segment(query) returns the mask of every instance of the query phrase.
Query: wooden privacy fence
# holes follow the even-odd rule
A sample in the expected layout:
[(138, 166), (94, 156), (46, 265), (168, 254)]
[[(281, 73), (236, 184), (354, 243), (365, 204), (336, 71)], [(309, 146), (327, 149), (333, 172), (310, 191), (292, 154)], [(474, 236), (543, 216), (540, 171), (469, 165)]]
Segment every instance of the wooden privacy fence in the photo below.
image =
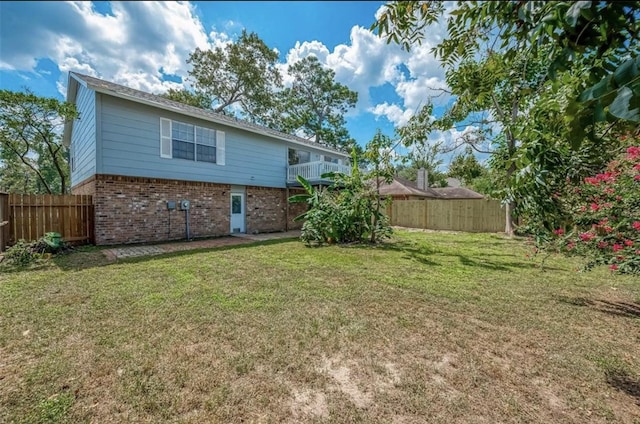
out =
[(5, 243), (10, 245), (21, 239), (29, 241), (36, 240), (48, 232), (55, 232), (60, 233), (65, 241), (77, 244), (94, 243), (94, 209), (91, 195), (32, 195), (10, 194), (7, 197), (8, 221), (8, 237)]
[(0, 193), (0, 252), (4, 251), (9, 241), (9, 230), (9, 195), (6, 193)]
[(496, 200), (474, 199), (427, 199), (423, 200), (394, 200), (387, 210), (391, 225), (404, 227), (440, 230), (445, 230), (469, 232), (500, 232), (505, 230), (505, 211), (500, 202)]

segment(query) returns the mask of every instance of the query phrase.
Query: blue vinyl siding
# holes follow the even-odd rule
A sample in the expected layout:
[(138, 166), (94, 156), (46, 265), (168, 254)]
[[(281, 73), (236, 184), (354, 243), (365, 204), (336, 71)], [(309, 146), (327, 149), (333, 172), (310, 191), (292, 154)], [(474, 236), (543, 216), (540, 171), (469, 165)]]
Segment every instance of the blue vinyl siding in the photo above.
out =
[[(102, 96), (102, 167), (98, 173), (133, 176), (211, 182), (232, 184), (277, 187), (285, 187), (286, 183), (287, 148), (283, 143), (244, 131), (216, 124), (116, 98)], [(160, 117), (223, 131), (225, 132), (225, 141), (226, 163), (222, 165), (175, 158), (169, 159), (160, 157)]]
[(74, 121), (71, 137), (71, 142), (75, 163), (74, 169), (71, 173), (71, 186), (77, 185), (91, 176), (96, 173), (96, 96), (94, 91), (79, 85), (76, 100), (76, 106), (79, 113), (79, 118)]
[[(102, 160), (98, 162), (97, 173), (131, 176), (210, 182), (229, 184), (286, 188), (286, 172), (288, 157), (288, 144), (265, 136), (221, 125), (109, 96), (101, 95), (100, 113), (101, 117), (100, 134), (100, 150), (102, 154)], [(174, 158), (160, 158), (160, 117), (226, 132), (225, 133), (225, 165)]]

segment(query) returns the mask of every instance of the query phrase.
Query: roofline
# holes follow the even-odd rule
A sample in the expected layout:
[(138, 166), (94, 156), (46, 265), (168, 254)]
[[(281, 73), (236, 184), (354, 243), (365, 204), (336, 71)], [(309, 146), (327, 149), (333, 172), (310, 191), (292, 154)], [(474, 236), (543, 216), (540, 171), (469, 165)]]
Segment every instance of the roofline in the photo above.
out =
[(204, 117), (198, 114), (151, 101), (122, 93), (114, 92), (108, 89), (97, 86), (89, 82), (82, 80), (81, 74), (69, 71), (69, 75), (85, 87), (100, 93), (146, 105), (199, 119), (239, 129), (273, 138), (290, 143), (315, 149), (334, 154), (342, 155), (345, 158), (349, 158), (351, 155), (321, 145), (313, 146), (308, 142), (294, 140), (287, 137), (294, 137), (287, 134), (281, 136), (262, 130), (241, 125), (235, 125), (222, 119), (217, 119), (214, 117)]

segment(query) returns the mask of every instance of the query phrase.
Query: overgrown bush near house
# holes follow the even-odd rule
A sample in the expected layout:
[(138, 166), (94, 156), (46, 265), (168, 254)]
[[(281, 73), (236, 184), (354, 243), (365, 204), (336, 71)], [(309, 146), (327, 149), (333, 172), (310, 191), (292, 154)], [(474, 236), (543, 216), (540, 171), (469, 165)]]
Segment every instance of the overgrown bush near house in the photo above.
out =
[(28, 242), (22, 239), (6, 250), (5, 255), (5, 264), (20, 267), (25, 267), (39, 260), (44, 258), (45, 254), (56, 254), (64, 252), (70, 248), (66, 242), (60, 240), (56, 233), (48, 233), (36, 241)]
[(584, 179), (581, 183), (568, 189), (564, 201), (569, 212), (573, 217), (572, 226), (565, 228), (557, 228), (553, 231), (554, 237), (550, 246), (566, 254), (584, 256), (588, 261), (584, 269), (590, 269), (597, 265), (608, 265), (611, 270), (619, 273), (640, 274), (640, 146), (633, 146), (626, 149), (625, 153), (609, 163), (604, 172)]
[(364, 242), (371, 239), (372, 231), (374, 234), (373, 241), (379, 241), (392, 235), (388, 219), (383, 211), (384, 207), (379, 207), (376, 190), (364, 182), (355, 166), (351, 176), (339, 174), (325, 174), (322, 178), (332, 178), (335, 182), (331, 188), (323, 188), (317, 189), (311, 186), (307, 180), (299, 176), (298, 180), (308, 193), (291, 197), (289, 201), (293, 203), (300, 202), (306, 202), (309, 206), (309, 210), (295, 219), (304, 221), (301, 233), (301, 239), (308, 243), (341, 243)]

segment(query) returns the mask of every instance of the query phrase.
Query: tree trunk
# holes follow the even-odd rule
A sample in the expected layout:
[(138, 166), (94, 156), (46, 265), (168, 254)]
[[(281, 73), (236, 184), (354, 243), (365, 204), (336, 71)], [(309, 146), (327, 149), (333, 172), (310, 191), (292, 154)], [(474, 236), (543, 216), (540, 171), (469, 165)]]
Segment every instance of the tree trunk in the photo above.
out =
[(513, 202), (508, 202), (506, 205), (506, 219), (505, 232), (507, 236), (512, 237), (514, 234), (513, 212), (514, 206), (515, 206)]

